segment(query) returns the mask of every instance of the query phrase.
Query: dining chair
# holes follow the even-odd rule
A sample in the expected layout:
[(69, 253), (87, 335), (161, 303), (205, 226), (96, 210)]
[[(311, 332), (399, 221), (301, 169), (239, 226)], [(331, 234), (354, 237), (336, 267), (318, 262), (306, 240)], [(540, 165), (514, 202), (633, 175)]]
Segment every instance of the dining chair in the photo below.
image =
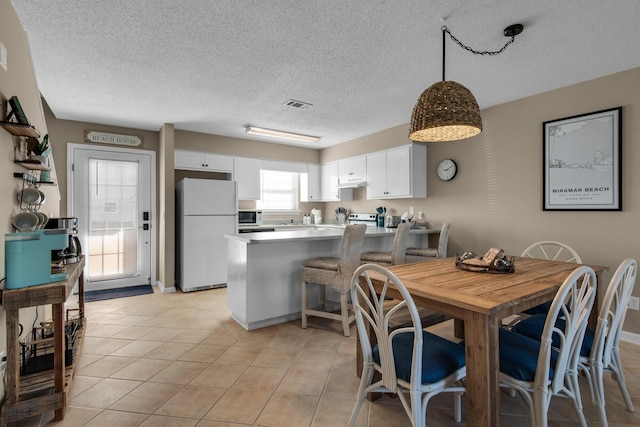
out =
[[(402, 282), (385, 267), (374, 264), (366, 264), (359, 267), (353, 275), (351, 286), (351, 297), (355, 312), (357, 329), (363, 356), (363, 365), (357, 399), (349, 425), (354, 427), (362, 405), (368, 393), (375, 392), (396, 393), (414, 427), (425, 426), (427, 405), (431, 397), (443, 392), (454, 392), (454, 413), (456, 421), (461, 422), (461, 396), (465, 389), (461, 382), (466, 376), (465, 352), (464, 347), (422, 329), (421, 321), (413, 299)], [(411, 325), (397, 329), (390, 329), (389, 324), (395, 313), (404, 308), (411, 312)], [(385, 310), (385, 297), (389, 294), (400, 302), (389, 310)], [(371, 279), (375, 279), (383, 283), (383, 287), (376, 290)], [(381, 376), (373, 382), (375, 373)]]
[(424, 261), (447, 257), (447, 251), (448, 239), (450, 227), (450, 223), (445, 222), (441, 229), (437, 248), (421, 248), (411, 247), (406, 249), (406, 262), (409, 263), (423, 262)]
[[(546, 427), (549, 406), (552, 397), (558, 395), (570, 398), (582, 426), (588, 426), (583, 413), (578, 378), (578, 367), (580, 351), (587, 327), (587, 322), (594, 302), (597, 282), (595, 273), (591, 267), (579, 266), (566, 278), (554, 298), (545, 320), (542, 333), (537, 340), (503, 328), (499, 329), (499, 360), (501, 385), (520, 393), (529, 406), (534, 427)], [(564, 327), (559, 327), (558, 320), (564, 321)]]
[[(355, 315), (349, 313), (348, 295), (350, 290), (351, 278), (355, 270), (360, 264), (360, 258), (367, 225), (363, 224), (351, 224), (346, 226), (341, 240), (339, 257), (321, 257), (311, 258), (304, 261), (301, 273), (302, 284), (301, 288), (302, 308), (302, 328), (307, 328), (308, 316), (313, 316), (336, 320), (340, 320), (342, 323), (344, 336), (350, 336), (349, 326), (355, 319)], [(340, 299), (340, 314), (325, 310), (329, 304), (326, 298), (326, 286), (338, 292)], [(310, 308), (307, 289), (310, 282), (319, 285), (320, 293), (320, 307)]]
[[(526, 248), (521, 255), (521, 257), (530, 258), (543, 259), (557, 261), (569, 262), (579, 264), (583, 263), (581, 258), (575, 250), (568, 245), (555, 241), (539, 241)], [(508, 325), (510, 327), (525, 318), (535, 314), (546, 314), (552, 302), (547, 302), (531, 308), (519, 314), (517, 318), (511, 320)]]
[(581, 258), (575, 250), (569, 246), (563, 243), (555, 241), (540, 241), (531, 245), (524, 250), (521, 257), (534, 258), (558, 261), (572, 262), (578, 264), (582, 263)]
[[(617, 383), (625, 402), (628, 411), (634, 412), (634, 407), (627, 389), (619, 349), (619, 341), (631, 294), (634, 287), (637, 273), (637, 261), (630, 258), (624, 260), (613, 275), (599, 309), (596, 329), (587, 328), (580, 352), (578, 366), (589, 385), (592, 401), (598, 408), (602, 425), (606, 427), (608, 423), (605, 408), (604, 372), (611, 373), (613, 378)], [(515, 332), (538, 340), (541, 335), (546, 316), (539, 314), (523, 320), (512, 329)], [(565, 321), (559, 320), (557, 324), (559, 328), (564, 328)]]
[(371, 251), (362, 253), (360, 260), (362, 264), (371, 263), (386, 266), (390, 266), (404, 264), (406, 260), (406, 250), (408, 237), (412, 224), (408, 222), (399, 224), (394, 239), (393, 248), (391, 252)]

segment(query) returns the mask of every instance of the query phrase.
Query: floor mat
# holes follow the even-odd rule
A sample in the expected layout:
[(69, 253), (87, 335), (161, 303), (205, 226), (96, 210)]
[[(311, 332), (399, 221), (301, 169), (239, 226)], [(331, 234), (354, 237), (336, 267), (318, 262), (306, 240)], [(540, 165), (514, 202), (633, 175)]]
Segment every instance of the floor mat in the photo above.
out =
[(91, 302), (112, 299), (135, 296), (153, 293), (153, 289), (151, 285), (139, 285), (141, 286), (136, 286), (106, 290), (89, 291), (85, 293), (84, 298), (85, 302)]

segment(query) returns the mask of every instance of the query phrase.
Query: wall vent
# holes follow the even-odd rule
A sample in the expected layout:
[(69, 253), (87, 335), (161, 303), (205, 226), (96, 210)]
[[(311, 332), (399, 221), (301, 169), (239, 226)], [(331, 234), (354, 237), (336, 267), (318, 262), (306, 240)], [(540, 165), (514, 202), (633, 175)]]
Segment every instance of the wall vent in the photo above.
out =
[(285, 105), (294, 108), (304, 110), (309, 108), (313, 105), (312, 104), (297, 100), (292, 99), (288, 99), (284, 104)]

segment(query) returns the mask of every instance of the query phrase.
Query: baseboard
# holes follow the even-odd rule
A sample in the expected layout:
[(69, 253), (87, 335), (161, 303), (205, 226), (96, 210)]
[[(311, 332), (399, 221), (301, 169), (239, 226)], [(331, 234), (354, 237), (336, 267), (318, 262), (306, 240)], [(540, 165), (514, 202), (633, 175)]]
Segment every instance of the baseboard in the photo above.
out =
[(633, 333), (629, 332), (627, 332), (623, 330), (620, 334), (620, 338), (622, 341), (629, 342), (631, 343), (640, 345), (640, 334)]
[(157, 281), (156, 284), (161, 292), (162, 293), (175, 293), (177, 292), (175, 287), (166, 287), (163, 285), (161, 281)]

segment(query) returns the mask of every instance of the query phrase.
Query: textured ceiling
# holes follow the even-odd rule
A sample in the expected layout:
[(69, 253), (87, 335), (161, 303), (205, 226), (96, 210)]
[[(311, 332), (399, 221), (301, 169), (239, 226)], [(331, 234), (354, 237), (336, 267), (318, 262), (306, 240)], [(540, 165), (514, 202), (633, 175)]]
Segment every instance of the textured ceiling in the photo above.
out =
[[(83, 0), (11, 0), (29, 38), (39, 88), (57, 118), (158, 131), (163, 123), (173, 123), (177, 129), (259, 140), (244, 133), (247, 124), (321, 136), (321, 142), (294, 145), (322, 148), (409, 122), (413, 106), (423, 89), (442, 78), (442, 17), (456, 38), (477, 50), (498, 50), (508, 39), (501, 33), (509, 24), (522, 23), (525, 31), (499, 56), (478, 56), (464, 50), (447, 38), (446, 79), (460, 82), (472, 91), (483, 108), (640, 66), (640, 0), (545, 0), (525, 1), (503, 0), (314, 0), (186, 0), (87, 1)], [(283, 105), (289, 98), (313, 104), (303, 111)]]

